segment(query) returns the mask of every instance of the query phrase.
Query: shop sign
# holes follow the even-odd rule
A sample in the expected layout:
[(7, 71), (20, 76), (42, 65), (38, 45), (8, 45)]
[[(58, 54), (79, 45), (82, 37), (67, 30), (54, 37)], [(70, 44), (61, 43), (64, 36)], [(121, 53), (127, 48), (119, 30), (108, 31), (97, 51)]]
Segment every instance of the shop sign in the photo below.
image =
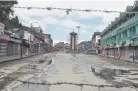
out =
[(4, 34), (4, 29), (5, 25), (2, 23), (0, 23), (0, 34)]
[(10, 39), (10, 37), (6, 35), (2, 34), (0, 34), (0, 39), (9, 41)]

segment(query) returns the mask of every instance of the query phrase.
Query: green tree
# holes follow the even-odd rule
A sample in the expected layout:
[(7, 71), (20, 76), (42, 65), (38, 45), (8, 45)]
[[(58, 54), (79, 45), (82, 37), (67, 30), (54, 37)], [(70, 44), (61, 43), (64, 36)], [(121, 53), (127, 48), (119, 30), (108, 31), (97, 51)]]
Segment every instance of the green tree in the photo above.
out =
[[(12, 8), (13, 6), (14, 5), (18, 3), (17, 1), (0, 1), (0, 22), (4, 23), (7, 30), (8, 26), (10, 26), (10, 20), (9, 16), (14, 14), (14, 12)], [(7, 7), (7, 5), (8, 5), (8, 6)]]
[(15, 27), (21, 27), (22, 25), (19, 20), (17, 16), (16, 16), (10, 20), (10, 23), (12, 26), (13, 27), (17, 28)]

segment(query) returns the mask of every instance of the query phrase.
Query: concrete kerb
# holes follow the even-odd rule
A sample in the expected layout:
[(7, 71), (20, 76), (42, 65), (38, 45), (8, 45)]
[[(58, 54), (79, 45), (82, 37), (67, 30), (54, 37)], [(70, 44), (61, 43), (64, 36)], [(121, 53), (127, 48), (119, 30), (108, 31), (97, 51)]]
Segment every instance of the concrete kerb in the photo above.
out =
[[(108, 56), (108, 58), (117, 59), (118, 60), (122, 60), (129, 63), (133, 63), (138, 64), (138, 61), (132, 62), (134, 61), (126, 59), (114, 57), (112, 56)], [(99, 55), (99, 56), (104, 57), (106, 57), (100, 54)]]
[(38, 55), (44, 54), (46, 53), (38, 53), (34, 54), (22, 57), (15, 58), (8, 60), (4, 60), (0, 62), (0, 63), (11, 62), (9, 61), (14, 61), (27, 58), (30, 57)]

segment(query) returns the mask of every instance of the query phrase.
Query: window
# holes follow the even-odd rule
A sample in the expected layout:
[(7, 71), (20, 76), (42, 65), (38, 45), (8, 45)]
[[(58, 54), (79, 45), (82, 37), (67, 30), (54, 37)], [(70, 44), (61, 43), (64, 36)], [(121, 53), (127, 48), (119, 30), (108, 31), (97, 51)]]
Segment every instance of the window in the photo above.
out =
[(131, 27), (129, 31), (130, 31), (130, 37), (133, 36), (132, 27)]
[(128, 37), (127, 32), (127, 30), (125, 30), (125, 37)]
[(132, 28), (132, 34), (135, 35), (136, 33), (136, 29), (134, 25)]

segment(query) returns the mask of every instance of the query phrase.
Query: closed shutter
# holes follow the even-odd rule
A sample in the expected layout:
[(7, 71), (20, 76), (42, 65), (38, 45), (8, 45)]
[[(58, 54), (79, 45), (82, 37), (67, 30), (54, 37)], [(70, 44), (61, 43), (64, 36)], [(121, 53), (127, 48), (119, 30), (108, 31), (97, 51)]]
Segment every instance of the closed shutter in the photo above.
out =
[(7, 54), (7, 42), (0, 42), (0, 56), (6, 56)]

